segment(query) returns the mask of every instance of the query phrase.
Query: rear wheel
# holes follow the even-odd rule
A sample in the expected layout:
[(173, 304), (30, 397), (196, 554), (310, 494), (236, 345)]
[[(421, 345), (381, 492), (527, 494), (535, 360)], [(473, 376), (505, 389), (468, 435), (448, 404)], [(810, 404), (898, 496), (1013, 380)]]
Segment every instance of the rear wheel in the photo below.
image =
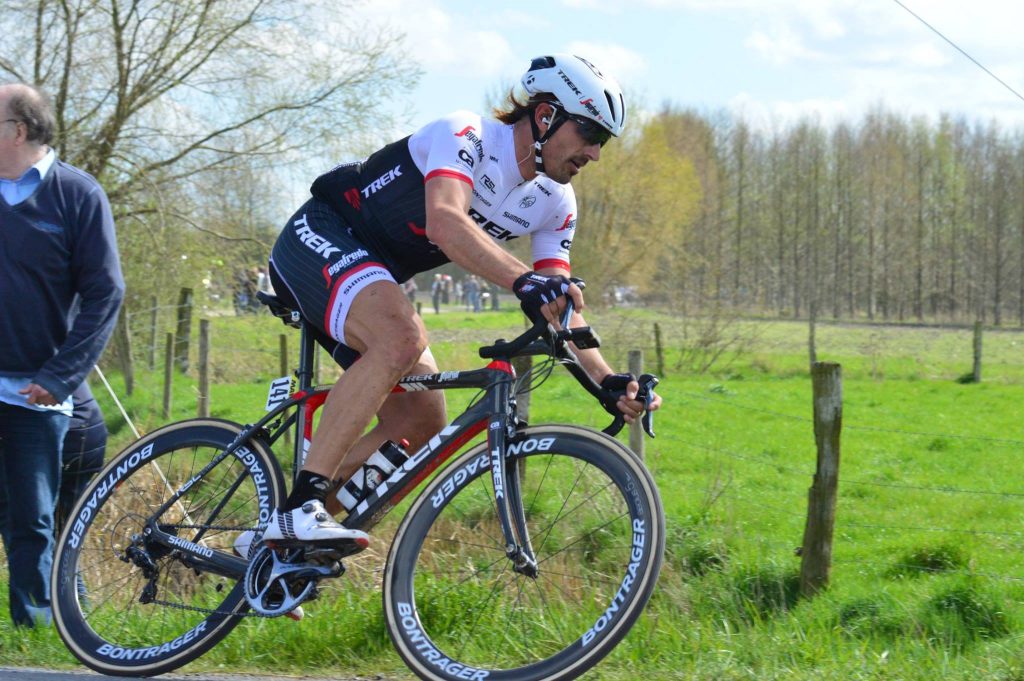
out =
[(483, 678), (521, 681), (576, 678), (610, 652), (637, 619), (653, 591), (664, 551), (664, 517), (657, 489), (643, 464), (618, 441), (588, 429), (564, 426), (544, 426), (526, 429), (510, 447), (510, 469), (517, 468), (527, 523), (539, 566), (535, 578), (513, 571), (498, 522), (487, 445), (476, 446), (449, 466), (423, 491), (397, 531), (385, 572), (384, 601), (387, 627), (399, 653), (417, 676), (434, 681)]
[(223, 452), (243, 428), (238, 424), (212, 419), (198, 419), (165, 426), (121, 451), (95, 478), (75, 507), (56, 547), (51, 588), (54, 619), (65, 645), (87, 666), (104, 674), (140, 676), (165, 673), (195, 659), (223, 638), (239, 621), (247, 606), (240, 577), (229, 577), (198, 569), (177, 548), (147, 540), (146, 522), (179, 488), (188, 490), (156, 520), (159, 529), (177, 537), (181, 542), (233, 555), (233, 541), (240, 532), (263, 524), (285, 496), (281, 470), (268, 447), (252, 439), (199, 478), (195, 476)]

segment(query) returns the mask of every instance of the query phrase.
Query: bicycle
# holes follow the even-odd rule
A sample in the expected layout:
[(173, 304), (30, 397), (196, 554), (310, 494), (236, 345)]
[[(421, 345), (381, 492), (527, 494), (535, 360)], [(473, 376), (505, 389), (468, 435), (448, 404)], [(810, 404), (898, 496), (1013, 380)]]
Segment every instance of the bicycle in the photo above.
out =
[[(568, 344), (594, 348), (600, 341), (589, 327), (558, 331), (539, 322), (518, 338), (479, 349), (487, 367), (403, 378), (394, 390), (477, 388), (482, 393), (466, 410), (386, 478), (341, 522), (349, 527), (369, 529), (406, 496), (426, 483), (400, 522), (391, 545), (383, 575), (383, 604), (387, 629), (399, 655), (415, 674), (431, 681), (575, 678), (606, 656), (634, 624), (652, 594), (664, 556), (665, 518), (656, 485), (640, 459), (610, 435), (575, 425), (530, 426), (518, 419), (516, 393), (544, 380), (559, 362), (611, 412), (617, 396), (601, 389), (586, 375)], [(294, 426), (296, 472), (312, 432), (313, 417), (330, 387), (312, 387), (314, 341), (297, 313), (262, 295), (274, 314), (302, 331), (296, 391), (275, 381), (266, 416), (247, 426), (207, 417), (171, 424), (146, 435), (111, 460), (81, 496), (57, 545), (51, 582), (54, 619), (61, 638), (78, 660), (99, 673), (150, 677), (173, 670), (204, 654), (247, 616), (281, 616), (318, 594), (319, 581), (344, 574), (343, 557), (324, 550), (259, 548), (248, 562), (233, 551), (231, 542), (241, 531), (261, 529), (285, 496), (284, 474), (270, 446)], [(517, 381), (510, 361), (518, 355), (545, 355), (549, 358)], [(483, 431), (487, 436), (443, 469), (438, 468)], [(648, 400), (657, 378), (641, 376), (642, 393)], [(616, 418), (606, 431), (615, 433), (625, 424), (620, 413)], [(643, 426), (653, 436), (649, 411)]]

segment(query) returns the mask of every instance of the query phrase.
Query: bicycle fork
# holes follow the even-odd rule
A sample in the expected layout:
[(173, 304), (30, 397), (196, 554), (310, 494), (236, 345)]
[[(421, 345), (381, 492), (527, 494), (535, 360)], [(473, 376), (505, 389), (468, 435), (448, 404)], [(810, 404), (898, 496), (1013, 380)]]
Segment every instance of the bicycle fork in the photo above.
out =
[(488, 425), (488, 445), (494, 494), (499, 520), (504, 538), (506, 555), (513, 562), (513, 571), (535, 579), (538, 574), (538, 563), (530, 540), (523, 501), (519, 466), (511, 465), (508, 456), (508, 443), (515, 435), (516, 422), (514, 398), (511, 393), (513, 383), (506, 383), (496, 387), (494, 415)]

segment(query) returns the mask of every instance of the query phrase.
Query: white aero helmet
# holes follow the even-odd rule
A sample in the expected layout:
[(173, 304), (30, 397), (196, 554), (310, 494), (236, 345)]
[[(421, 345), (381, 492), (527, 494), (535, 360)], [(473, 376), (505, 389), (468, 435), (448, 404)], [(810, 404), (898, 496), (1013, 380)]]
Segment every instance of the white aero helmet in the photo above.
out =
[(624, 98), (620, 87), (614, 79), (604, 74), (591, 62), (581, 57), (567, 54), (556, 54), (535, 58), (520, 82), (531, 99), (546, 94), (553, 95), (555, 104), (571, 117), (579, 117), (594, 121), (614, 136), (619, 136), (623, 130), (626, 114)]

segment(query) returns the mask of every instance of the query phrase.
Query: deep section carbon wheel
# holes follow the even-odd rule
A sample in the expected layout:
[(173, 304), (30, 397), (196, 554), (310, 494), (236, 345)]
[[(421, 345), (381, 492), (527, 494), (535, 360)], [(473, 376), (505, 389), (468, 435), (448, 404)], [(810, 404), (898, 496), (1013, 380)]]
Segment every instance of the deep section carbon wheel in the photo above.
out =
[(514, 572), (498, 522), (488, 448), (485, 443), (465, 453), (438, 475), (423, 491), (397, 531), (385, 572), (384, 599), (387, 626), (399, 653), (417, 675), (433, 681), (463, 679), (531, 680), (576, 678), (610, 652), (637, 619), (653, 591), (664, 551), (664, 517), (657, 489), (643, 464), (618, 441), (589, 429), (565, 426), (541, 426), (527, 429), (510, 445), (509, 470), (515, 470), (537, 565), (536, 574)]
[[(52, 599), (55, 623), (65, 644), (85, 665), (103, 674), (145, 676), (171, 671), (198, 657), (229, 633), (247, 608), (241, 579), (246, 564), (239, 559), (240, 570), (211, 570), (204, 557), (234, 556), (233, 542), (240, 532), (263, 523), (285, 496), (281, 471), (269, 448), (257, 441), (249, 441), (200, 476), (201, 472), (222, 453), (243, 429), (238, 424), (214, 419), (196, 419), (166, 426), (142, 438), (120, 453), (98, 474), (75, 507), (57, 544), (52, 581)], [(156, 511), (182, 488), (184, 494), (158, 516)], [(154, 540), (154, 528), (169, 539)]]

